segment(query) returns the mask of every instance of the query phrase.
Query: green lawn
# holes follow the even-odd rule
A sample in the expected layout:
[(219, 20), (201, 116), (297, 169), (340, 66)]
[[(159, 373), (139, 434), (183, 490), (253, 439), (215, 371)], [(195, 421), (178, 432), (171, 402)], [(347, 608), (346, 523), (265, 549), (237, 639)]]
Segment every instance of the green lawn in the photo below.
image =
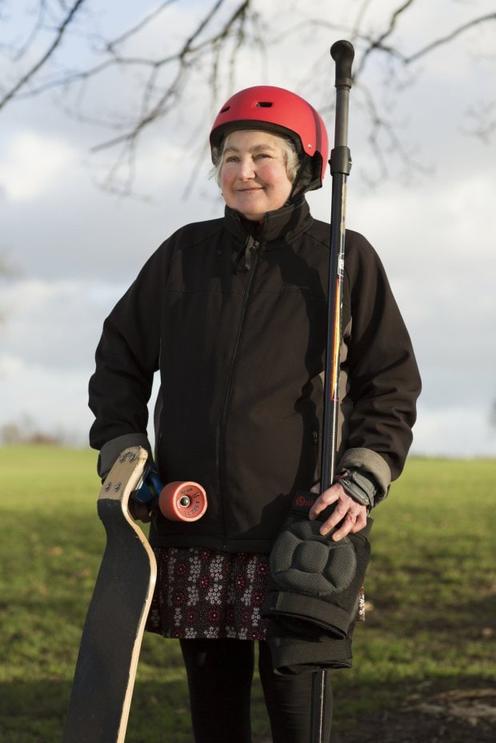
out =
[[(496, 461), (411, 460), (401, 481), (393, 487), (389, 500), (377, 509), (372, 536), (373, 557), (367, 580), (367, 599), (371, 605), (366, 623), (357, 627), (354, 644), (355, 668), (335, 674), (336, 729), (345, 742), (361, 722), (455, 689), (480, 689), (493, 685), (496, 672), (495, 637), (496, 555), (494, 495), (496, 491)], [(99, 485), (95, 472), (96, 453), (43, 447), (7, 447), (0, 449), (0, 513), (2, 528), (0, 571), (0, 740), (4, 743), (55, 743), (60, 737), (82, 625), (103, 548), (104, 534), (94, 508)], [(189, 743), (191, 739), (185, 679), (177, 642), (147, 635), (144, 642), (127, 739), (129, 743)], [(268, 738), (267, 723), (258, 681), (254, 689), (254, 730), (258, 741)]]

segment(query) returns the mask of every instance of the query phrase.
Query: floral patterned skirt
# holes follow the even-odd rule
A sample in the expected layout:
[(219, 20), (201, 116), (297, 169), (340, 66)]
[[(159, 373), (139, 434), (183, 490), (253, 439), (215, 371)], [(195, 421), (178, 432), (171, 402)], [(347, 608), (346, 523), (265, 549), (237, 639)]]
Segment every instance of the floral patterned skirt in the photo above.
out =
[(146, 629), (167, 637), (182, 638), (223, 638), (261, 640), (266, 639), (267, 621), (261, 615), (261, 609), (265, 598), (269, 573), (268, 555), (247, 553), (226, 553), (200, 548), (184, 548), (169, 547), (155, 549), (158, 570), (157, 581)]

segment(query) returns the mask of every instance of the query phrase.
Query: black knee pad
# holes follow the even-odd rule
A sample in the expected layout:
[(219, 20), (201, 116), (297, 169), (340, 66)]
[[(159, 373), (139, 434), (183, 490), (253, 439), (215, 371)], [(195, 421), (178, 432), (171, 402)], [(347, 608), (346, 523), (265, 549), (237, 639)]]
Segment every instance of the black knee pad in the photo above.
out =
[[(308, 520), (308, 510), (319, 495), (312, 493), (297, 493), (288, 518), (273, 546), (270, 556), (271, 581), (263, 613), (272, 619), (272, 647), (291, 655), (291, 644), (301, 643), (300, 651), (307, 652), (309, 659), (331, 650), (332, 643), (337, 667), (351, 664), (351, 636), (358, 609), (361, 591), (370, 555), (369, 535), (372, 524), (371, 518), (361, 531), (347, 536), (336, 542), (331, 539), (336, 527), (323, 537), (319, 531), (322, 523), (330, 514), (328, 509), (314, 521)], [(326, 651), (322, 646), (323, 642), (328, 646)]]

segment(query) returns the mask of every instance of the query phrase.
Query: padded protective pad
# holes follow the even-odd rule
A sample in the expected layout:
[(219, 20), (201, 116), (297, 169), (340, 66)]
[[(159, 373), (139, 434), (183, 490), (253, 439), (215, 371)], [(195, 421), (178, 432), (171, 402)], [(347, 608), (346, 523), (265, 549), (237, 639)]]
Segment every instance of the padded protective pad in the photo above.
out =
[(336, 543), (332, 539), (332, 532), (324, 536), (320, 534), (321, 521), (300, 520), (294, 522), (281, 532), (274, 545), (270, 557), (270, 564), (272, 577), (278, 588), (321, 598), (325, 598), (345, 590), (352, 582), (357, 570), (357, 560), (355, 550), (347, 536)]

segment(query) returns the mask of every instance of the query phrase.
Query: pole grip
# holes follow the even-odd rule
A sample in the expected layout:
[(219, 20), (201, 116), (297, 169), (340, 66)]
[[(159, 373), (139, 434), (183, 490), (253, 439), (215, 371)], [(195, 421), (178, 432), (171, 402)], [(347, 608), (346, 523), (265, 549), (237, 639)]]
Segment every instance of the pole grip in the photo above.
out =
[(352, 65), (354, 57), (354, 47), (348, 40), (338, 40), (331, 46), (330, 53), (335, 62), (335, 87), (346, 87), (351, 88), (353, 80), (352, 77)]

